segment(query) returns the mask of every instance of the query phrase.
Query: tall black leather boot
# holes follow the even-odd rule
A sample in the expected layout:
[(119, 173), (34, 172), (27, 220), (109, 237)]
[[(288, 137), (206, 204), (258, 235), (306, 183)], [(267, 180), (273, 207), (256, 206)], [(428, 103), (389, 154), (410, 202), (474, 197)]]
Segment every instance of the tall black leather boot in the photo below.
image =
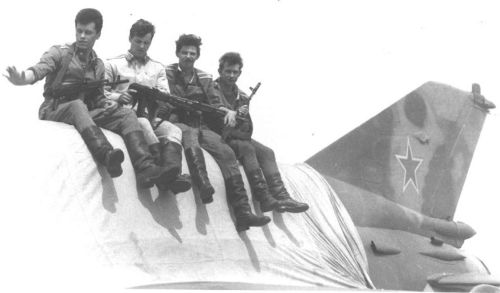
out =
[(191, 187), (191, 177), (187, 174), (181, 174), (182, 166), (182, 146), (167, 139), (161, 137), (160, 142), (161, 147), (160, 156), (160, 166), (170, 167), (176, 170), (177, 174), (176, 178), (169, 185), (162, 183), (157, 185), (160, 190), (164, 190), (169, 189), (175, 194), (188, 191)]
[(258, 216), (252, 213), (248, 200), (248, 197), (245, 190), (243, 180), (241, 175), (235, 175), (225, 180), (227, 196), (231, 205), (233, 209), (236, 222), (236, 228), (237, 232), (241, 232), (247, 230), (252, 226), (262, 226), (267, 224), (272, 220), (266, 216)]
[(267, 184), (261, 169), (260, 168), (255, 170), (247, 172), (247, 178), (249, 182), (252, 193), (256, 200), (259, 201), (261, 210), (263, 212), (268, 212), (273, 210), (277, 210), (279, 202), (270, 195)]
[(177, 177), (175, 170), (157, 166), (154, 161), (149, 151), (142, 131), (135, 131), (127, 134), (123, 137), (125, 141), (130, 158), (136, 172), (137, 185), (141, 188), (151, 188), (155, 184), (162, 182), (167, 182), (167, 184)]
[(155, 164), (160, 165), (161, 163), (161, 155), (160, 157), (161, 151), (161, 144), (159, 143), (155, 143), (150, 145), (149, 146), (149, 150), (153, 159), (155, 163)]
[(203, 203), (207, 204), (213, 201), (213, 195), (215, 191), (209, 180), (206, 168), (206, 166), (202, 149), (198, 147), (192, 147), (185, 150), (186, 158), (191, 175), (193, 180), (198, 187), (200, 191), (200, 196)]
[(124, 153), (118, 148), (114, 149), (105, 136), (102, 131), (98, 126), (94, 125), (84, 129), (81, 133), (81, 136), (86, 144), (90, 152), (98, 163), (103, 164), (112, 178), (120, 176), (123, 172), (121, 164), (124, 160)]
[(287, 190), (286, 189), (279, 173), (277, 173), (266, 177), (267, 183), (269, 187), (269, 190), (273, 197), (278, 200), (279, 204), (278, 205), (277, 210), (281, 212), (285, 212), (298, 213), (306, 211), (310, 207), (306, 203), (302, 203), (295, 200), (291, 198)]

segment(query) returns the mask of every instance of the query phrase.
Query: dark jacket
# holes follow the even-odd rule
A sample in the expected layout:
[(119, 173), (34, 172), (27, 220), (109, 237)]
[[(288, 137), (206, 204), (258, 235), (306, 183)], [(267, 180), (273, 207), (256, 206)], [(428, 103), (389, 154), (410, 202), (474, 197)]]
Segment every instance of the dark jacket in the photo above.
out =
[[(37, 64), (29, 68), (34, 72), (35, 82), (45, 78), (44, 93), (45, 100), (40, 107), (39, 116), (43, 119), (46, 109), (54, 104), (54, 98), (47, 94), (47, 90), (50, 88), (62, 66), (63, 59), (66, 54), (71, 54), (75, 51), (74, 44), (54, 45), (48, 51), (44, 53)], [(98, 55), (92, 50), (88, 67), (84, 68), (76, 55), (72, 57), (67, 70), (63, 76), (61, 83), (80, 82), (86, 79), (89, 81), (104, 79), (105, 73), (104, 62), (96, 56)], [(86, 94), (82, 94), (74, 98), (80, 98), (86, 103), (90, 110), (102, 106), (105, 99), (103, 87), (94, 92)]]
[[(253, 132), (253, 126), (250, 114), (249, 113), (245, 116), (250, 122), (239, 122), (235, 127), (231, 129), (227, 129), (224, 124), (223, 120), (219, 119), (215, 119), (210, 123), (209, 127), (214, 131), (219, 134), (224, 136), (226, 140), (234, 139), (238, 139), (249, 140)], [(242, 91), (235, 85), (234, 91), (231, 95), (226, 97), (223, 92), (219, 83), (219, 79), (214, 81), (214, 88), (220, 97), (223, 105), (227, 108), (236, 111), (242, 106), (247, 105), (249, 106), (249, 97), (246, 93)], [(228, 132), (224, 135), (224, 131)]]
[[(166, 66), (166, 72), (169, 85), (170, 93), (187, 99), (194, 100), (211, 105), (215, 107), (223, 107), (220, 96), (215, 90), (212, 75), (195, 68), (195, 74), (192, 80), (186, 84), (182, 76), (182, 73), (177, 63)], [(171, 122), (180, 122), (188, 125), (194, 127), (201, 125), (206, 125), (213, 117), (206, 117), (200, 113), (192, 113), (178, 107), (171, 106)]]

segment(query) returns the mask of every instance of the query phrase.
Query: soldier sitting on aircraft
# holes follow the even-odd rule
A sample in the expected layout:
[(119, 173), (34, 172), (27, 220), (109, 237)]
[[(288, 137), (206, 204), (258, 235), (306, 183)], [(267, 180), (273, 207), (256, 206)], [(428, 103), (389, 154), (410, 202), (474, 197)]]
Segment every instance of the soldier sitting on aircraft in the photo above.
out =
[[(133, 103), (136, 93), (128, 87), (132, 83), (137, 83), (155, 88), (168, 93), (168, 83), (164, 67), (161, 63), (150, 58), (147, 53), (155, 33), (155, 27), (150, 22), (140, 19), (132, 25), (129, 36), (130, 48), (127, 53), (114, 58), (108, 59), (105, 65), (107, 79), (114, 81), (121, 77), (129, 80), (129, 82), (117, 85), (112, 88), (105, 86), (105, 93), (108, 98), (115, 100), (122, 105), (128, 105)], [(182, 136), (182, 131), (172, 123), (167, 121), (163, 121), (153, 130), (151, 122), (157, 122), (154, 113), (137, 113), (139, 122), (143, 128), (146, 140), (153, 155), (157, 163), (177, 175), (169, 182), (162, 182), (157, 185), (160, 190), (170, 189), (174, 193), (185, 192), (191, 188), (191, 181), (189, 175), (185, 174), (181, 175), (182, 165), (182, 148), (181, 144)], [(148, 116), (148, 118), (139, 116)]]
[[(219, 165), (225, 181), (228, 200), (233, 209), (236, 220), (236, 228), (238, 232), (246, 230), (251, 226), (263, 226), (270, 222), (270, 218), (266, 216), (258, 216), (252, 213), (237, 160), (233, 151), (228, 145), (221, 141), (221, 137), (206, 126), (206, 116), (196, 111), (189, 111), (180, 107), (171, 107), (169, 119), (176, 122), (176, 125), (182, 129), (183, 143), (186, 157), (193, 181), (201, 190), (201, 198), (204, 203), (208, 203), (213, 200), (212, 196), (214, 190), (209, 181), (203, 154), (201, 146), (211, 154)], [(195, 68), (194, 64), (200, 55), (201, 37), (191, 35), (181, 35), (176, 42), (176, 56), (180, 59), (178, 63), (167, 65), (166, 71), (171, 93), (177, 96), (211, 105), (224, 111), (229, 112), (223, 105), (213, 87), (213, 81), (211, 75)], [(223, 118), (231, 124), (235, 123), (235, 114), (231, 112)]]
[[(143, 132), (135, 114), (132, 110), (122, 107), (115, 101), (107, 99), (103, 93), (105, 70), (102, 60), (98, 58), (93, 48), (95, 41), (100, 37), (103, 21), (101, 13), (95, 9), (82, 9), (75, 18), (75, 30), (76, 42), (72, 44), (54, 46), (45, 52), (38, 63), (24, 71), (20, 72), (12, 65), (7, 68), (8, 74), (7, 79), (15, 85), (23, 85), (32, 84), (46, 77), (44, 92), (45, 101), (41, 105), (39, 113), (40, 119), (67, 123), (73, 125), (80, 134), (94, 158), (99, 163), (104, 165), (111, 177), (119, 177), (122, 173), (121, 164), (125, 158), (121, 150), (113, 147), (104, 135), (99, 126), (120, 134), (124, 140), (137, 176), (137, 185), (142, 188), (150, 188), (155, 183), (167, 180), (171, 175), (168, 169), (156, 165), (147, 147)], [(89, 90), (90, 85), (99, 85)]]
[[(261, 211), (265, 212), (273, 210), (280, 212), (288, 212), (297, 213), (306, 211), (309, 207), (307, 204), (296, 201), (290, 197), (282, 181), (273, 150), (251, 138), (253, 128), (250, 120), (249, 123), (240, 123), (235, 128), (228, 127), (219, 121), (214, 120), (211, 124), (213, 130), (222, 135), (234, 151), (238, 159), (242, 164), (245, 170), (253, 194), (260, 203)], [(243, 64), (241, 56), (238, 53), (230, 52), (223, 55), (219, 60), (219, 67), (218, 71), (220, 76), (215, 82), (215, 88), (220, 94), (222, 101), (226, 108), (232, 109), (249, 118), (249, 97), (237, 87), (236, 83), (240, 75)]]

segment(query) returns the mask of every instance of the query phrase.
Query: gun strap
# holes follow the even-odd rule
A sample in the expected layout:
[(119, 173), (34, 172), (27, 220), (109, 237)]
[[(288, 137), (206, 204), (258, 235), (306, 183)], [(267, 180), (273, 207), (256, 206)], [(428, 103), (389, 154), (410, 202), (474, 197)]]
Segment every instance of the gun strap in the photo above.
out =
[(75, 50), (74, 49), (74, 44), (73, 44), (64, 56), (62, 60), (61, 67), (61, 69), (59, 70), (55, 79), (51, 85), (52, 90), (53, 89), (60, 86), (62, 79), (67, 71), (67, 70), (72, 59), (73, 59)]
[(152, 124), (151, 122), (153, 130), (155, 130), (166, 120), (162, 118), (159, 122), (154, 125), (153, 126), (153, 122)]
[[(62, 80), (65, 74), (74, 55), (75, 50), (74, 49), (74, 44), (70, 46), (70, 47), (66, 54), (64, 55), (62, 60), (61, 67), (56, 76), (56, 77), (49, 88), (53, 91), (54, 90), (61, 85)], [(53, 97), (54, 101), (52, 106), (54, 111), (57, 107), (58, 107), (59, 101), (58, 97)]]

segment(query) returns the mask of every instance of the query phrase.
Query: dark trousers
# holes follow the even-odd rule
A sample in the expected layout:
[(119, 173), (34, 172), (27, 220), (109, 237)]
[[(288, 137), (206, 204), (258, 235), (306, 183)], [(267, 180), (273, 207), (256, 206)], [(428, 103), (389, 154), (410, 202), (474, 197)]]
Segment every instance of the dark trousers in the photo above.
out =
[(272, 149), (262, 144), (255, 140), (245, 140), (233, 139), (228, 142), (230, 147), (231, 147), (247, 173), (255, 170), (261, 168), (263, 172), (266, 177), (275, 174), (279, 172), (274, 152)]
[[(105, 112), (102, 108), (95, 109), (89, 112), (86, 105), (80, 99), (60, 104), (54, 109), (51, 108), (46, 110), (43, 120), (62, 122), (73, 125), (78, 131), (80, 133), (85, 129), (91, 126), (96, 125), (116, 133), (124, 137), (129, 133), (136, 131), (142, 131), (142, 129), (133, 110), (121, 107), (110, 113)], [(144, 162), (150, 158), (147, 156), (136, 162), (133, 162), (135, 168), (140, 170), (146, 162)]]
[(137, 117), (133, 110), (121, 107), (110, 113), (106, 113), (102, 108), (95, 109), (91, 111), (88, 111), (87, 106), (80, 100), (75, 100), (61, 104), (55, 109), (49, 109), (45, 114), (44, 120), (62, 122), (73, 125), (80, 132), (89, 126), (96, 125), (121, 135), (122, 136), (134, 131), (143, 131), (137, 120)]
[[(198, 128), (194, 128), (182, 123), (175, 123), (182, 131), (182, 143), (184, 148), (186, 149), (194, 147), (200, 147), (204, 149), (213, 156), (220, 168), (223, 176), (225, 180), (236, 175), (241, 175), (236, 157), (234, 152), (229, 145), (221, 141), (221, 136), (204, 126)], [(247, 196), (242, 196), (238, 194), (236, 199), (233, 194), (228, 194), (230, 202), (234, 207), (248, 202)]]

